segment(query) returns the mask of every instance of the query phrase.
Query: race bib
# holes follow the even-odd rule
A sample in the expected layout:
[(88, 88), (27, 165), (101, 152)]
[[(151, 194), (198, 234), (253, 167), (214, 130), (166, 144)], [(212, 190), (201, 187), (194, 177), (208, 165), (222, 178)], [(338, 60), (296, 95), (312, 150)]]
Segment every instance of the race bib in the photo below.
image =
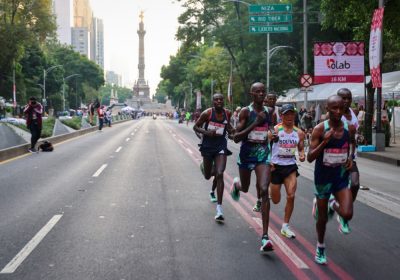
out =
[(266, 141), (267, 137), (268, 130), (267, 127), (255, 127), (248, 135), (248, 141), (258, 143), (263, 143)]
[(324, 150), (323, 163), (325, 166), (335, 167), (346, 163), (348, 156), (348, 150), (346, 149), (336, 148), (332, 148), (330, 149), (326, 149)]
[(208, 130), (214, 130), (216, 131), (216, 135), (223, 135), (225, 127), (225, 125), (223, 124), (212, 122), (210, 121), (208, 125), (207, 131)]
[(295, 157), (296, 147), (297, 146), (292, 147), (288, 145), (279, 147), (278, 153), (278, 157), (285, 158), (290, 158)]

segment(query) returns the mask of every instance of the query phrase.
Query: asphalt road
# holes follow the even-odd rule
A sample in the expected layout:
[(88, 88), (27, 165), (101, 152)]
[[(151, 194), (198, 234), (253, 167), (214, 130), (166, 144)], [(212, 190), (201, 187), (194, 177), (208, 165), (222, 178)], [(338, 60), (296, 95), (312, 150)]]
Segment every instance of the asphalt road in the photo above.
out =
[[(255, 187), (238, 202), (233, 202), (225, 191), (223, 207), (226, 221), (223, 226), (214, 222), (215, 206), (207, 199), (211, 181), (204, 180), (198, 168), (201, 158), (197, 149), (198, 140), (190, 128), (172, 121), (147, 119), (122, 123), (57, 145), (53, 153), (32, 154), (0, 164), (0, 279), (219, 279), (318, 279), (322, 278), (365, 279), (397, 279), (400, 274), (398, 263), (400, 256), (400, 219), (356, 201), (354, 219), (351, 223), (352, 233), (345, 237), (338, 232), (336, 219), (328, 223), (327, 243), (328, 266), (318, 266), (313, 260), (316, 241), (315, 227), (311, 212), (313, 193), (312, 181), (300, 176), (292, 224), (297, 236), (296, 240), (288, 240), (280, 235), (284, 204), (272, 206), (270, 232), (276, 250), (266, 255), (259, 255), (261, 229), (260, 215), (251, 210), (255, 200)], [(237, 174), (236, 158), (239, 146), (229, 143), (234, 155), (229, 158), (225, 179), (226, 191)]]

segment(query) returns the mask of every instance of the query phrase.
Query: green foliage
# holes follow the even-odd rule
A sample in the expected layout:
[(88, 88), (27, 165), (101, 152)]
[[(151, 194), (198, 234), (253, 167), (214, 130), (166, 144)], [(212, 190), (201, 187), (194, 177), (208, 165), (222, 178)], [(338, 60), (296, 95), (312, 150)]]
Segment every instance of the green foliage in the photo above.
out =
[(81, 117), (76, 117), (76, 116), (71, 119), (65, 119), (61, 120), (62, 123), (76, 130), (80, 130), (81, 129), (81, 125), (82, 121)]
[(53, 135), (53, 131), (55, 123), (55, 118), (53, 117), (49, 117), (45, 119), (43, 119), (42, 126), (41, 138), (45, 138), (50, 137)]
[(104, 105), (108, 106), (110, 101), (111, 93), (112, 89), (114, 93), (113, 94), (118, 96), (118, 102), (121, 103), (125, 103), (126, 101), (127, 100), (132, 98), (133, 94), (133, 90), (128, 88), (123, 87), (113, 86), (109, 84), (105, 85), (99, 89), (99, 94), (102, 106), (103, 105)]

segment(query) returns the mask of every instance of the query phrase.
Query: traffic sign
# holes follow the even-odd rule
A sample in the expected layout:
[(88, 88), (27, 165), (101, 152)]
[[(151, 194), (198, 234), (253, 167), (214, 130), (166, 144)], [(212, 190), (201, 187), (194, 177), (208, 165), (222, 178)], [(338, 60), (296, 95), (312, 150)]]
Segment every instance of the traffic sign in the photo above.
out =
[(280, 23), (291, 22), (292, 20), (292, 14), (274, 14), (270, 15), (265, 15), (261, 16), (261, 15), (254, 16), (250, 16), (249, 19), (250, 23)]
[(313, 83), (313, 79), (311, 75), (307, 74), (303, 74), (300, 79), (300, 82), (301, 86), (306, 88), (310, 87)]
[(256, 25), (250, 25), (249, 28), (249, 32), (252, 33), (282, 33), (291, 32), (293, 31), (293, 27), (290, 23), (290, 25), (270, 25), (266, 26)]
[(249, 5), (249, 13), (270, 13), (283, 12), (287, 13), (292, 12), (292, 4), (267, 4), (263, 5)]

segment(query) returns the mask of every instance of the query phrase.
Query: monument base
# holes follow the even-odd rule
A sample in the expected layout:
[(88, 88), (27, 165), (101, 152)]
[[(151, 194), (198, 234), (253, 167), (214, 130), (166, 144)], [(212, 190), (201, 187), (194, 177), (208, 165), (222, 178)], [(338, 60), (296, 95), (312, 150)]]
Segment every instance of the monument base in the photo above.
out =
[(373, 144), (376, 148), (376, 151), (385, 151), (385, 134), (382, 132), (373, 132), (372, 135), (372, 146)]

